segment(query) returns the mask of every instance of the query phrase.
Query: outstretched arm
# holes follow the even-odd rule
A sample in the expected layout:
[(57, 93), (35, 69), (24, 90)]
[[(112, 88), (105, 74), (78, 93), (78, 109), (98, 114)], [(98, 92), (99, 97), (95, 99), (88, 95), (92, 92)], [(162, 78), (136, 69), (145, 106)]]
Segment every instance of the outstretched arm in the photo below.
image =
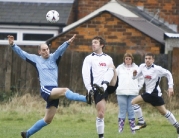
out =
[(76, 36), (76, 34), (74, 34), (73, 37), (68, 40), (69, 45), (71, 43), (72, 43)]
[(24, 51), (18, 46), (14, 43), (14, 37), (11, 35), (6, 36), (8, 37), (9, 44), (12, 48), (13, 51), (19, 55), (22, 59), (27, 60), (27, 59), (33, 61), (34, 61), (34, 57), (37, 55), (31, 54), (30, 54)]
[(61, 57), (67, 48), (68, 48), (69, 44), (73, 42), (76, 36), (76, 34), (74, 34), (73, 37), (72, 37), (67, 41), (65, 42), (60, 46), (58, 48), (53, 54), (53, 57), (56, 59), (58, 59), (60, 55)]

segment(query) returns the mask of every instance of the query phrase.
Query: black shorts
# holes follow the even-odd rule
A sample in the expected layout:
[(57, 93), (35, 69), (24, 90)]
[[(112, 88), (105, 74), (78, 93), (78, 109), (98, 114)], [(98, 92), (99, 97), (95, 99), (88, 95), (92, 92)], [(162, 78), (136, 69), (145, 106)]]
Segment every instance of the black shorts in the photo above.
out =
[(117, 79), (115, 86), (108, 86), (106, 92), (107, 90), (108, 94), (111, 94), (115, 92), (118, 86), (118, 76)]
[(103, 99), (107, 100), (108, 99), (108, 95), (114, 93), (118, 86), (118, 76), (117, 79), (115, 86), (108, 86), (104, 94), (102, 95), (98, 93), (98, 92), (94, 90), (94, 98), (95, 104), (96, 104), (102, 100)]
[(160, 106), (165, 104), (163, 98), (158, 96), (147, 93), (143, 93), (141, 96), (145, 102), (149, 103), (153, 106)]
[(57, 108), (59, 104), (59, 99), (49, 100), (49, 99), (51, 92), (52, 89), (58, 87), (56, 86), (42, 86), (41, 89), (41, 95), (42, 97), (46, 102), (47, 103), (46, 108), (48, 108), (52, 106), (55, 106)]

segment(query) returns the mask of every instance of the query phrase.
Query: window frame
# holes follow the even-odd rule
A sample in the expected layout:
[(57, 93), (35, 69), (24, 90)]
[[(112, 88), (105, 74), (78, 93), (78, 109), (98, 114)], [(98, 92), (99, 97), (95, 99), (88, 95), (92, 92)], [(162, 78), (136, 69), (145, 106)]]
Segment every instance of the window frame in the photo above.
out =
[[(58, 33), (59, 27), (31, 27), (27, 29), (28, 28), (21, 28), (23, 27), (19, 28), (18, 27), (16, 28), (11, 28), (13, 29), (7, 28), (9, 29), (5, 28), (1, 28), (0, 26), (0, 33), (7, 33), (11, 34), (12, 33), (16, 33), (17, 35), (17, 40), (14, 41), (14, 43), (16, 43), (18, 45), (29, 45), (27, 46), (31, 45), (34, 46), (38, 45), (42, 43), (44, 43), (47, 41), (31, 41), (23, 40), (23, 35), (24, 33), (29, 34), (53, 34), (53, 37), (57, 35), (58, 35)], [(0, 40), (0, 45), (8, 45), (8, 40)]]

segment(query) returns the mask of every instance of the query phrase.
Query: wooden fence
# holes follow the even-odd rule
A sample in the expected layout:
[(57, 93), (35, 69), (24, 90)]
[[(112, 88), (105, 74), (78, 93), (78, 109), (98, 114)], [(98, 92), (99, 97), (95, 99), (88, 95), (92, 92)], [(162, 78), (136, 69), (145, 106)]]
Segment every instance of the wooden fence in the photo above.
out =
[[(40, 89), (39, 82), (35, 68), (30, 64), (24, 61), (20, 58), (13, 52), (9, 46), (0, 46), (0, 62), (1, 66), (0, 73), (0, 93), (5, 92), (15, 91), (21, 94), (25, 93), (38, 94), (40, 93)], [(67, 87), (79, 93), (83, 94), (87, 93), (83, 83), (82, 76), (82, 64), (85, 57), (88, 53), (79, 52), (67, 50), (62, 57), (59, 66), (59, 87)], [(177, 94), (179, 83), (179, 61), (179, 49), (175, 48), (173, 52), (168, 54), (161, 54), (156, 56), (155, 63), (165, 68), (169, 69), (172, 73), (174, 78), (175, 86), (174, 88), (176, 93), (173, 99), (175, 101), (179, 96), (178, 92)], [(114, 63), (116, 67), (123, 62), (123, 55), (119, 55), (111, 53), (107, 53), (113, 58)], [(22, 46), (21, 48), (26, 51), (30, 53), (37, 54), (37, 47), (27, 46)], [(144, 58), (143, 55), (134, 55), (135, 63), (139, 65), (139, 64), (144, 62)], [(167, 89), (167, 82), (165, 78), (163, 78), (160, 84), (163, 91)], [(114, 93), (109, 99), (111, 101), (116, 102), (116, 97)], [(165, 92), (164, 91), (163, 96), (167, 104), (169, 100)], [(179, 105), (175, 102), (175, 103), (174, 108)]]

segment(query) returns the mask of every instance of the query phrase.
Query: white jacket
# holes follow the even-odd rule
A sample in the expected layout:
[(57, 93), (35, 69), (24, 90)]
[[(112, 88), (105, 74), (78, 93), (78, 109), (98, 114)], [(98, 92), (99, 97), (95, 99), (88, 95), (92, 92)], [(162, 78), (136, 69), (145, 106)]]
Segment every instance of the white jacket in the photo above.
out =
[(139, 77), (139, 78), (134, 80), (133, 77), (133, 71), (138, 69), (138, 66), (134, 63), (132, 63), (131, 67), (126, 67), (124, 63), (122, 64), (121, 64), (117, 67), (116, 71), (119, 79), (118, 86), (116, 90), (116, 95), (137, 95), (139, 94), (139, 90), (143, 87), (144, 79), (143, 77)]

